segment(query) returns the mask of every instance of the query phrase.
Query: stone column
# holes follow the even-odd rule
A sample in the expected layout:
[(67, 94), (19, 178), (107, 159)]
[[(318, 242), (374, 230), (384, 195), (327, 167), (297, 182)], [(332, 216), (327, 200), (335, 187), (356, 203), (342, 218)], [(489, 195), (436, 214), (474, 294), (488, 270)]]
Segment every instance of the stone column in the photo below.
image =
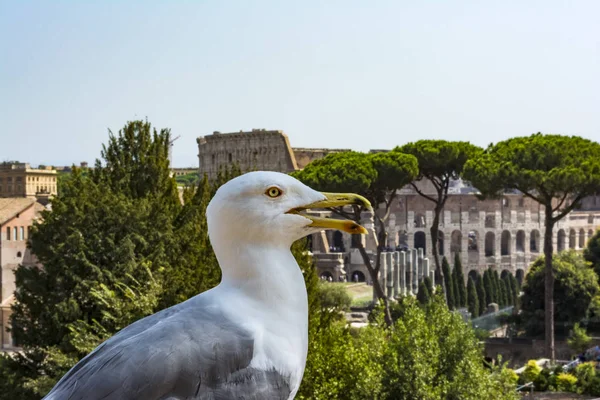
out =
[(409, 248), (406, 252), (403, 252), (405, 259), (406, 263), (405, 264), (405, 291), (406, 295), (411, 295), (413, 294), (412, 287), (412, 275), (413, 277), (412, 270), (412, 252)]
[(418, 291), (418, 258), (417, 249), (411, 249), (412, 269), (412, 275), (411, 284), (413, 293), (416, 295)]
[(428, 258), (424, 258), (423, 261), (423, 279), (430, 276), (430, 269), (429, 260)]
[(384, 254), (386, 255), (387, 275), (386, 279), (387, 285), (387, 293), (386, 293), (388, 298), (392, 299), (394, 295), (393, 293), (394, 285), (394, 277), (393, 254), (392, 252), (388, 252)]
[(378, 274), (381, 286), (384, 293), (387, 297), (386, 289), (387, 291), (387, 262), (386, 253), (382, 252), (380, 255), (380, 265), (379, 274)]
[(393, 272), (393, 282), (394, 280), (393, 297), (395, 298), (401, 295), (400, 288), (400, 281), (401, 283), (400, 276), (401, 272), (400, 263), (400, 252), (396, 251), (393, 254), (393, 263), (394, 267)]
[(418, 272), (417, 276), (418, 276), (417, 284), (417, 288), (418, 288), (418, 284), (424, 277), (424, 262), (423, 262), (425, 257), (424, 252), (422, 248), (418, 248), (418, 260), (417, 264), (418, 268)]
[(408, 295), (406, 284), (406, 276), (407, 268), (406, 270), (407, 262), (406, 252), (398, 252), (399, 259), (399, 263), (400, 295), (404, 296)]

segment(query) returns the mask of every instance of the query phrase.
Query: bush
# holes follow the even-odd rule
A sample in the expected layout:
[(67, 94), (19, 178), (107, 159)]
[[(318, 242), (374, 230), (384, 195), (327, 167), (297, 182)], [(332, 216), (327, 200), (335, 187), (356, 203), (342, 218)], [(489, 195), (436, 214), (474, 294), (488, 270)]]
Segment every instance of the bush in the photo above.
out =
[(542, 368), (537, 364), (535, 360), (530, 360), (527, 364), (525, 370), (521, 374), (520, 384), (524, 384), (536, 381), (542, 370)]
[(563, 373), (558, 374), (556, 380), (556, 391), (576, 392), (576, 387), (578, 380), (576, 377), (570, 374), (562, 372)]
[(586, 362), (581, 364), (577, 366), (573, 372), (574, 375), (577, 379), (579, 388), (578, 392), (588, 394), (593, 394), (590, 391), (594, 381), (596, 377), (596, 372), (594, 364), (590, 362)]

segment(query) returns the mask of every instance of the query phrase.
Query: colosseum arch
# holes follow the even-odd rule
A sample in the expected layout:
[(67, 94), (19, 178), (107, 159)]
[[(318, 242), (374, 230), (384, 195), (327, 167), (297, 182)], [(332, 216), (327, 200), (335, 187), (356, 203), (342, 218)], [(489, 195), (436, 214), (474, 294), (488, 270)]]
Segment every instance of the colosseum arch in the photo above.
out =
[(576, 233), (574, 229), (570, 229), (569, 234), (569, 248), (571, 249), (575, 249), (576, 247)]
[(338, 230), (337, 230), (333, 232), (333, 252), (344, 252), (345, 250), (344, 240), (342, 232)]
[(523, 269), (517, 269), (516, 274), (516, 278), (520, 287), (522, 287), (524, 279), (525, 274)]
[(579, 232), (579, 248), (582, 249), (585, 247), (586, 243), (585, 235), (585, 231), (582, 227)]
[(495, 255), (495, 233), (492, 231), (488, 231), (485, 236), (485, 256), (487, 257), (491, 257)]
[(535, 229), (531, 231), (530, 236), (530, 252), (535, 253), (539, 253), (540, 249), (540, 232)]
[(512, 272), (510, 270), (506, 269), (503, 269), (501, 273), (500, 278), (503, 279), (507, 276), (512, 275)]
[(562, 229), (560, 229), (557, 234), (557, 250), (558, 252), (566, 250), (565, 249), (565, 245), (566, 235), (564, 230)]
[(366, 278), (363, 272), (359, 270), (356, 270), (350, 274), (351, 282), (366, 282)]
[(510, 249), (511, 235), (509, 231), (508, 230), (504, 230), (501, 235), (501, 256), (505, 256), (510, 255)]
[(517, 232), (516, 239), (516, 251), (519, 253), (524, 253), (525, 251), (525, 233), (522, 229)]
[(479, 250), (478, 244), (479, 240), (479, 236), (477, 231), (475, 230), (470, 230), (468, 234), (468, 251), (471, 252), (478, 252)]
[(475, 282), (476, 282), (479, 275), (479, 272), (477, 270), (473, 269), (471, 270), (470, 270), (468, 274), (468, 278), (474, 279), (472, 280)]
[(425, 232), (421, 231), (417, 231), (414, 235), (414, 247), (415, 249), (422, 248), (424, 253), (426, 253), (426, 237)]
[(462, 234), (460, 230), (454, 230), (451, 234), (451, 253), (461, 253), (462, 251)]

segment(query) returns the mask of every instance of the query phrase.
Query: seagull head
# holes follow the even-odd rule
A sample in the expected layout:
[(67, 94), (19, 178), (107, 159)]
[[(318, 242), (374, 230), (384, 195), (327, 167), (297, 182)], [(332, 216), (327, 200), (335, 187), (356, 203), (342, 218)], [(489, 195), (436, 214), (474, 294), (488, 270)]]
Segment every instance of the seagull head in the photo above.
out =
[(218, 238), (226, 238), (230, 242), (243, 237), (245, 241), (268, 243), (276, 241), (288, 245), (305, 236), (326, 229), (339, 230), (354, 234), (367, 234), (366, 230), (354, 221), (310, 216), (305, 213), (308, 209), (318, 209), (351, 205), (358, 205), (371, 208), (370, 202), (360, 195), (345, 193), (324, 193), (314, 190), (291, 176), (279, 172), (255, 171), (236, 177), (220, 187), (208, 206), (206, 215), (211, 242)]

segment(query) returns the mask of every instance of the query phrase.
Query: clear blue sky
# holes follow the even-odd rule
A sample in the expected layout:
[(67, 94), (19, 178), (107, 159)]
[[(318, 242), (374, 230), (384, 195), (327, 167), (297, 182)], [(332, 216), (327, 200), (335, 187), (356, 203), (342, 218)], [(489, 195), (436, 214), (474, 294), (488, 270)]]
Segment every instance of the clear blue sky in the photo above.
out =
[(575, 134), (600, 141), (600, 1), (376, 1), (138, 1), (0, 1), (0, 160), (16, 159), (29, 162), (62, 165), (97, 159), (110, 127), (115, 132), (129, 120), (147, 117), (156, 127), (170, 127), (174, 135), (181, 135), (174, 148), (174, 166), (197, 166), (196, 137), (218, 130), (224, 132), (261, 128), (285, 130), (293, 147), (341, 147), (364, 151), (373, 148), (386, 148), (422, 138), (440, 138), (470, 141), (481, 146), (510, 137), (538, 132)]

